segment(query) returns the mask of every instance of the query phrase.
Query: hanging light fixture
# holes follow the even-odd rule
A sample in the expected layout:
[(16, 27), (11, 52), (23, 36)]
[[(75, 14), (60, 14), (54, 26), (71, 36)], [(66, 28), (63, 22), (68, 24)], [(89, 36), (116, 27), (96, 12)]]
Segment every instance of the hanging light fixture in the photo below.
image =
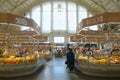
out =
[(62, 5), (61, 4), (57, 4), (57, 8), (58, 12), (61, 12), (62, 8)]

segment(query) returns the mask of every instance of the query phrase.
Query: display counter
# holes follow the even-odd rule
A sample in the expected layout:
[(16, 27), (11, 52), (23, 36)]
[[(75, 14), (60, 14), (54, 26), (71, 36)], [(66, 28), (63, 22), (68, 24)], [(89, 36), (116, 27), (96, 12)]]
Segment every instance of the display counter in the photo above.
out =
[(45, 59), (48, 61), (52, 59), (52, 55), (50, 51), (48, 50), (44, 52)]
[(34, 55), (36, 54), (28, 54), (30, 55), (25, 55), (21, 57), (11, 56), (7, 57), (9, 56), (2, 58), (0, 58), (0, 77), (13, 77), (22, 76), (34, 73), (34, 72), (40, 68), (45, 62), (44, 56), (43, 56), (40, 54)]
[[(26, 75), (30, 74), (34, 72), (38, 69), (45, 63), (45, 59), (43, 54), (39, 53), (36, 54), (34, 50), (43, 49), (39, 47), (39, 44), (41, 41), (37, 39), (43, 39), (39, 37), (36, 39), (35, 35), (38, 36), (40, 32), (41, 31), (39, 26), (31, 19), (30, 19), (20, 16), (7, 13), (0, 13), (0, 21), (1, 25), (7, 26), (10, 27), (11, 25), (12, 29), (8, 30), (6, 30), (2, 29), (0, 33), (0, 77), (14, 77)], [(20, 26), (24, 26), (32, 28), (34, 30), (26, 31), (19, 29)], [(46, 41), (47, 40), (47, 36), (45, 36), (42, 42)], [(18, 27), (18, 30), (14, 29), (13, 28), (14, 26)], [(38, 45), (37, 47), (35, 46)]]
[(120, 75), (120, 55), (116, 54), (118, 55), (111, 54), (113, 55), (103, 54), (98, 54), (93, 56), (89, 55), (79, 55), (78, 59), (78, 63), (79, 69), (82, 73), (89, 75), (103, 77), (119, 77)]

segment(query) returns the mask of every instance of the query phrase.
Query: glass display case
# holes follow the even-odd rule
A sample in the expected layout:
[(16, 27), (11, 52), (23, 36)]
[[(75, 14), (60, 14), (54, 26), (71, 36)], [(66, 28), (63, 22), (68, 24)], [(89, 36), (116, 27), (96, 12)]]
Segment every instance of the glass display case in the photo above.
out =
[(93, 53), (91, 54), (84, 54), (80, 53), (78, 57), (78, 62), (80, 71), (85, 74), (95, 76), (110, 77), (116, 77), (120, 76), (119, 74), (120, 72), (120, 67), (119, 69), (120, 65), (120, 50), (118, 49), (114, 49), (110, 50), (112, 49), (106, 49), (108, 50), (103, 50), (93, 51)]
[(1, 38), (0, 45), (0, 70), (1, 74), (0, 72), (0, 77), (13, 77), (26, 75), (31, 74), (41, 67), (45, 62), (44, 53), (40, 52), (42, 51), (37, 52), (37, 53), (35, 52), (39, 50), (34, 48), (36, 47), (35, 46), (34, 41), (31, 40), (29, 36), (22, 37), (20, 36), (7, 36), (7, 38), (4, 38), (4, 41), (3, 38), (0, 37)]

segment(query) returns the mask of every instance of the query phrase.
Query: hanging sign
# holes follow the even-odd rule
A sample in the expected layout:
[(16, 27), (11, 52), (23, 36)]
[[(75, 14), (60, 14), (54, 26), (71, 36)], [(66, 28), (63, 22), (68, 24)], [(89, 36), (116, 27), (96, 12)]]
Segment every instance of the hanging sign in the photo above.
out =
[(98, 16), (100, 17), (93, 18), (86, 20), (86, 23), (87, 25), (92, 24), (99, 23), (103, 22), (103, 16)]
[(99, 14), (95, 16), (87, 18), (82, 20), (81, 24), (80, 28), (81, 26), (80, 30), (81, 29), (85, 27), (96, 25), (100, 24), (109, 23), (115, 24), (119, 22), (120, 22), (120, 12), (113, 12), (111, 13), (107, 13)]
[(31, 27), (35, 30), (39, 32), (40, 32), (40, 28), (39, 27), (33, 19), (28, 18), (16, 15), (8, 13), (0, 13), (0, 24), (8, 24), (19, 25), (29, 27)]
[(27, 20), (26, 20), (23, 18), (15, 18), (16, 21), (14, 21), (18, 24), (25, 25), (27, 25)]

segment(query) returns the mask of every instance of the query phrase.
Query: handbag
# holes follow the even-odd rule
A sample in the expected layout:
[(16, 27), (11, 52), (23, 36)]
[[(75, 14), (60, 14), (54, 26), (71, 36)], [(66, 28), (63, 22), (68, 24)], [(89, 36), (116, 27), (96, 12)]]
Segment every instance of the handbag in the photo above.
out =
[(65, 65), (66, 64), (69, 62), (65, 61)]

